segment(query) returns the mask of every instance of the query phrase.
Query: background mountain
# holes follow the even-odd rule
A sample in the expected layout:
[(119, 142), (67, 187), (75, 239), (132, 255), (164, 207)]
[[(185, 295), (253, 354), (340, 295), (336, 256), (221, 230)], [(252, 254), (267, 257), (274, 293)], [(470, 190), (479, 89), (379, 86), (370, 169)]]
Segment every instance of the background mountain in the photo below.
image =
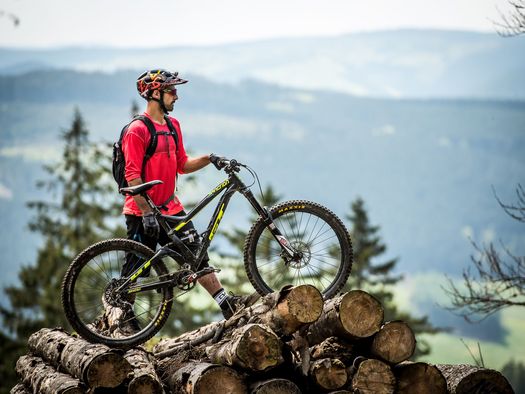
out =
[(71, 69), (87, 71), (113, 71), (123, 69), (147, 69), (153, 64), (170, 69), (176, 67), (179, 71), (196, 73), (217, 82), (235, 82), (252, 78), (272, 83), (300, 88), (335, 90), (361, 96), (390, 97), (502, 98), (509, 99), (525, 98), (525, 76), (523, 69), (525, 54), (525, 41), (523, 37), (503, 38), (495, 34), (431, 30), (399, 30), (345, 35), (325, 38), (300, 38), (280, 39), (207, 47), (177, 47), (132, 49), (126, 48), (71, 48), (36, 50), (0, 49), (0, 74), (15, 74), (45, 68)]
[[(487, 34), (431, 31), (400, 31), (322, 38), (276, 40), (214, 47), (149, 49), (77, 48), (38, 50), (0, 49), (0, 216), (6, 225), (0, 227), (2, 285), (14, 281), (20, 265), (33, 262), (39, 240), (25, 228), (30, 214), (24, 202), (41, 198), (34, 182), (43, 176), (41, 166), (58, 158), (60, 132), (70, 124), (75, 106), (82, 110), (93, 140), (113, 141), (130, 115), (131, 102), (139, 99), (133, 86), (137, 75), (152, 64), (163, 66), (176, 65), (191, 82), (179, 88), (180, 98), (174, 114), (181, 121), (187, 148), (196, 153), (214, 152), (235, 157), (256, 169), (264, 186), (270, 184), (287, 199), (306, 198), (325, 204), (342, 217), (349, 212), (350, 202), (360, 195), (365, 201), (372, 223), (380, 225), (382, 238), (388, 246), (388, 257), (399, 257), (398, 271), (404, 274), (405, 305), (430, 315), (435, 324), (454, 327), (458, 332), (486, 340), (505, 342), (509, 328), (497, 315), (476, 326), (467, 325), (435, 304), (444, 300), (439, 284), (444, 272), (455, 278), (468, 264), (472, 248), (469, 237), (478, 242), (503, 241), (509, 249), (523, 256), (525, 245), (525, 229), (504, 215), (493, 195), (492, 186), (503, 201), (513, 202), (515, 185), (523, 180), (525, 165), (525, 75), (525, 42), (522, 37), (507, 39)], [(197, 185), (189, 184), (181, 176), (183, 201), (201, 197), (223, 177), (211, 167), (199, 174)], [(248, 228), (249, 205), (241, 199), (234, 199), (223, 223)], [(200, 215), (196, 224), (203, 228), (206, 215)]]

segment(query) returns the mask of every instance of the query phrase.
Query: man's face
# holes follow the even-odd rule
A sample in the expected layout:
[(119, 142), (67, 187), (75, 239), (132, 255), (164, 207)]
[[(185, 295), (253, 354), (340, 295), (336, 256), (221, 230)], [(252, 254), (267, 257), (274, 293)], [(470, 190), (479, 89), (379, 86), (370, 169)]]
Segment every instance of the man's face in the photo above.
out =
[(168, 111), (172, 111), (174, 107), (174, 105), (178, 98), (177, 94), (177, 90), (174, 86), (172, 87), (164, 90), (164, 96), (163, 94), (164, 104), (165, 106)]

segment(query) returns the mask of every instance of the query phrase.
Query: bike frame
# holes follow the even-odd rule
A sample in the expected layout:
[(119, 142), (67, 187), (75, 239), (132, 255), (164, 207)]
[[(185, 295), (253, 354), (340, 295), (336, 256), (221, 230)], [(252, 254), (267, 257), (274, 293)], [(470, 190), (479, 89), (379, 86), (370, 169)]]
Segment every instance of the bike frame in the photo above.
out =
[[(230, 200), (234, 193), (239, 192), (247, 199), (254, 209), (263, 219), (268, 228), (282, 248), (284, 255), (291, 259), (295, 256), (294, 250), (290, 247), (288, 242), (275, 225), (268, 210), (259, 203), (251, 191), (237, 175), (234, 171), (229, 170), (227, 179), (219, 184), (188, 213), (183, 216), (164, 215), (145, 192), (142, 194), (152, 209), (159, 223), (172, 241), (160, 248), (153, 257), (140, 265), (117, 290), (129, 293), (151, 290), (175, 285), (172, 278), (139, 286), (127, 287), (138, 278), (143, 271), (160, 259), (166, 256), (173, 257), (177, 262), (184, 261), (193, 273), (190, 283), (196, 281), (199, 276), (195, 275), (217, 231)], [(224, 192), (217, 205), (206, 230), (203, 234), (203, 239), (196, 255), (191, 251), (177, 234), (189, 222), (222, 192)]]

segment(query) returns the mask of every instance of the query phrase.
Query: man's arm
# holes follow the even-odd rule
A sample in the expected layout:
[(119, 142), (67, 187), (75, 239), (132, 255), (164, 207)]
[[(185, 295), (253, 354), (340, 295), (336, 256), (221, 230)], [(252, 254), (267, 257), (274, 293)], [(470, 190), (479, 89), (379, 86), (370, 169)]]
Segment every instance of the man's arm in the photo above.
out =
[[(145, 198), (140, 195), (134, 195), (133, 198), (138, 207), (141, 211), (143, 215), (152, 212), (151, 208), (148, 204)], [(136, 178), (128, 182), (129, 187), (130, 186), (135, 186), (144, 183), (142, 179), (140, 178)]]
[(184, 173), (189, 173), (194, 172), (201, 169), (206, 166), (210, 163), (209, 155), (202, 155), (204, 156), (194, 157), (188, 157), (183, 169)]

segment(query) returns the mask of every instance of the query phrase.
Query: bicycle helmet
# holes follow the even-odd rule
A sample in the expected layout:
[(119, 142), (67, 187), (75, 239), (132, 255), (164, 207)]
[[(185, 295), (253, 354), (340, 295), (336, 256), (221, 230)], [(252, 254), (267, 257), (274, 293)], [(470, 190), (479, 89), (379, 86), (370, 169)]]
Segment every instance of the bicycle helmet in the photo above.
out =
[(153, 90), (158, 90), (162, 91), (170, 86), (187, 83), (188, 81), (178, 77), (178, 72), (171, 72), (161, 69), (153, 69), (145, 72), (138, 77), (137, 82), (137, 89), (140, 95), (147, 100), (150, 100)]

